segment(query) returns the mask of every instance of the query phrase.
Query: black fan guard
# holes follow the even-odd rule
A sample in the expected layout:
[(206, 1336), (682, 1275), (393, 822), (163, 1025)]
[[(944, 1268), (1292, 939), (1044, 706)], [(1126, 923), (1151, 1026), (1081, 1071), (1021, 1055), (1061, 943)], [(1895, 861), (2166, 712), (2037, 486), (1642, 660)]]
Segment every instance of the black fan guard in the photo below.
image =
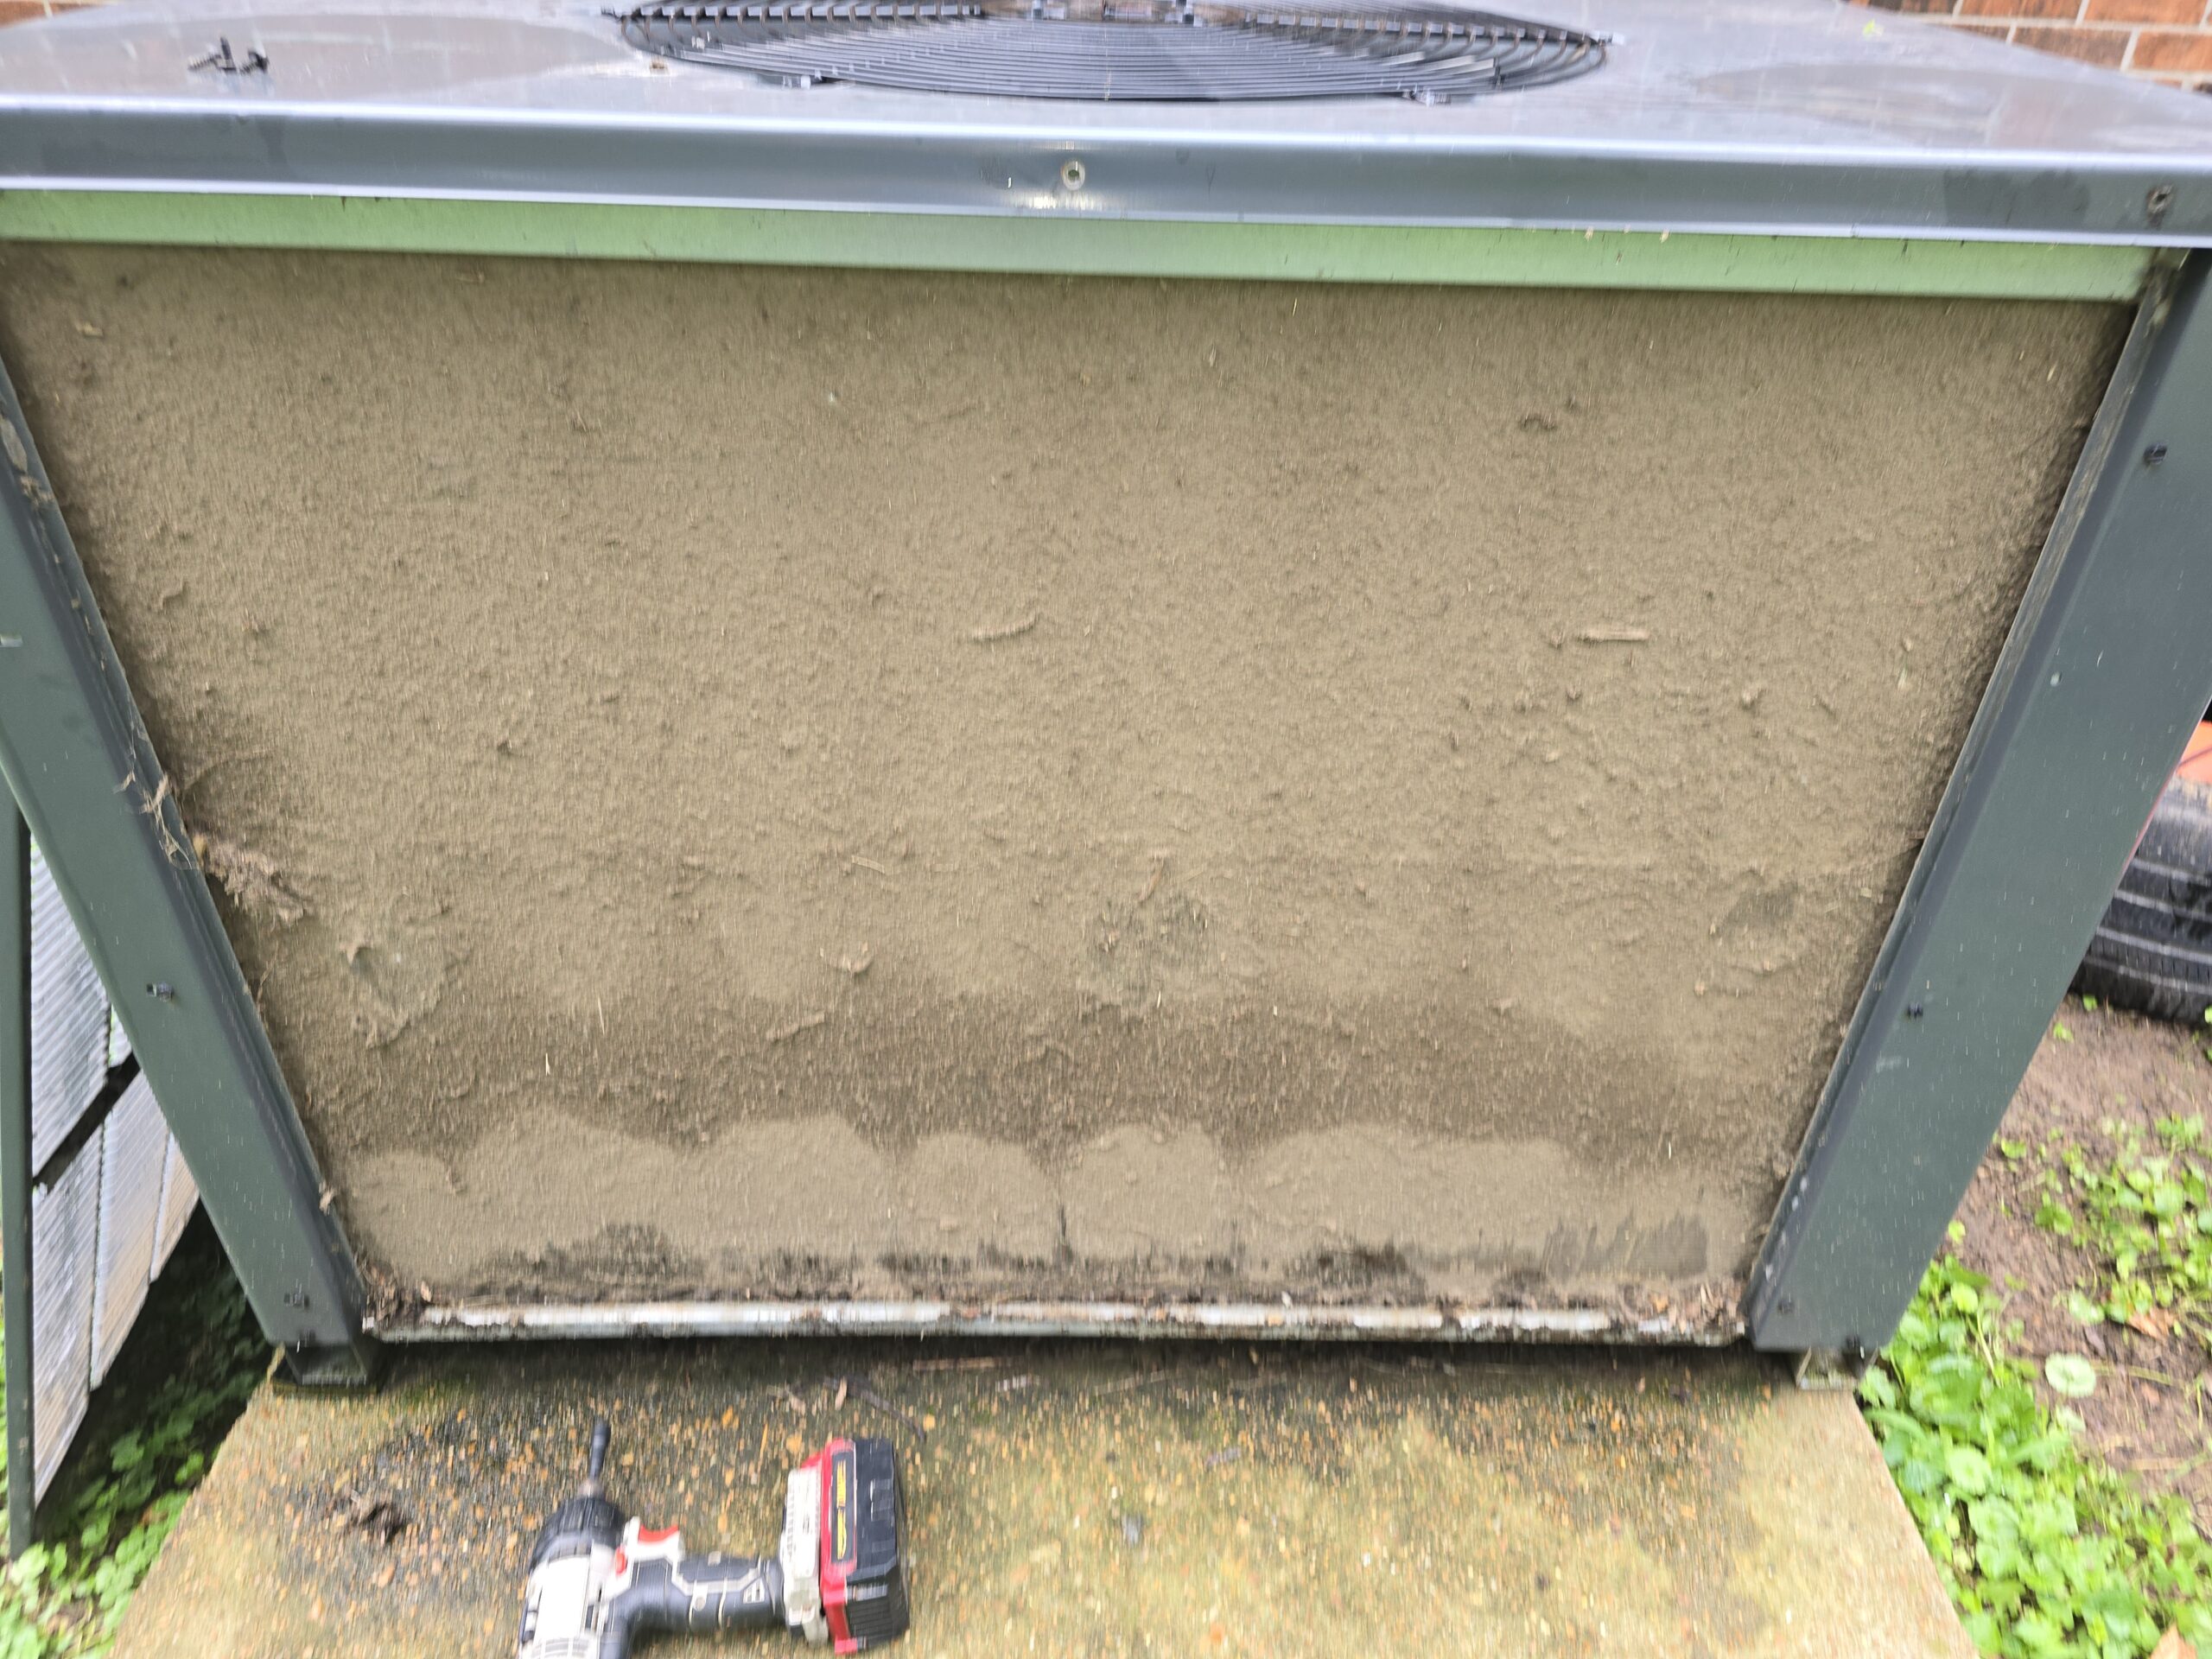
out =
[(1185, 3), (1158, 7), (988, 0), (802, 0), (795, 3), (647, 3), (616, 16), (633, 47), (684, 61), (744, 70), (791, 86), (840, 82), (906, 91), (1100, 101), (1205, 102), (1392, 95), (1431, 103), (1549, 84), (1593, 70), (1605, 60), (1605, 37), (1496, 14), (1434, 8), (1308, 14)]

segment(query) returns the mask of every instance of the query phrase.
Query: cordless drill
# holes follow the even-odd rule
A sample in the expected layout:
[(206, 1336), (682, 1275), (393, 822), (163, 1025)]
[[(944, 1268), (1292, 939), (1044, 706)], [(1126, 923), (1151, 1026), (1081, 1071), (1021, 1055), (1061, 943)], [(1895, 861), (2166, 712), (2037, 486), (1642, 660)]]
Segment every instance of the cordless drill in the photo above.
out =
[(783, 1532), (776, 1557), (687, 1556), (678, 1529), (649, 1529), (604, 1497), (601, 1478), (612, 1435), (606, 1420), (592, 1429), (586, 1478), (543, 1526), (531, 1555), (517, 1659), (627, 1659), (633, 1640), (645, 1630), (706, 1631), (784, 1624), (811, 1643), (834, 1642), (837, 1655), (853, 1654), (896, 1639), (909, 1625), (900, 1497), (893, 1446), (880, 1438), (835, 1439), (788, 1477)]

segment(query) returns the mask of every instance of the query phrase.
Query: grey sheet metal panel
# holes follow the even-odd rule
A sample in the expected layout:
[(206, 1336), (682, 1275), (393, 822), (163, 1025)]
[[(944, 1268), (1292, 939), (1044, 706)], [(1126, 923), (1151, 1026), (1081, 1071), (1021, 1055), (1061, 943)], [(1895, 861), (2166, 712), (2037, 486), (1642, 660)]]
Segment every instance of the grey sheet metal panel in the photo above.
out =
[[(345, 0), (168, 0), (86, 10), (0, 35), (0, 188), (213, 190), (674, 203), (978, 214), (1786, 232), (2198, 245), (2212, 243), (2212, 110), (2203, 99), (1906, 20), (1806, 0), (1530, 0), (1526, 16), (1611, 35), (1608, 63), (1563, 85), (1429, 106), (1379, 99), (1224, 105), (1058, 103), (768, 85), (749, 74), (645, 56), (588, 0), (402, 0), (366, 10)], [(267, 54), (265, 73), (193, 68), (220, 36)], [(1060, 170), (1071, 155), (1085, 163), (1078, 188)]]
[(108, 1062), (110, 1013), (106, 995), (96, 969), (72, 922), (49, 868), (35, 847), (32, 858), (32, 1160), (34, 1170), (41, 1169), (82, 1119), (104, 1083)]
[(149, 1276), (156, 1279), (172, 1256), (199, 1202), (199, 1190), (184, 1160), (181, 1147), (172, 1135), (167, 1140), (153, 1251)]
[(43, 1498), (88, 1408), (89, 1367), (103, 1129), (84, 1142), (48, 1183), (35, 1190), (32, 1205), (34, 1280), (33, 1335), (35, 1377), (35, 1496)]
[(96, 1389), (105, 1377), (145, 1301), (153, 1266), (169, 1135), (149, 1084), (142, 1074), (130, 1084), (111, 1110), (103, 1128), (89, 1381)]

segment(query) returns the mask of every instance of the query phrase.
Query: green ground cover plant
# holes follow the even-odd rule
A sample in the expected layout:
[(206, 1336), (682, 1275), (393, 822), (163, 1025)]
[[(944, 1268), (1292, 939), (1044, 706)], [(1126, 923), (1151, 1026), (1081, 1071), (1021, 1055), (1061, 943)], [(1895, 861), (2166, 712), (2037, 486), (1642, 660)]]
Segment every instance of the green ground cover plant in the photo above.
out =
[(2037, 1398), (2032, 1366), (2011, 1351), (2018, 1333), (2001, 1324), (2001, 1302), (1984, 1279), (1947, 1254), (1932, 1264), (1893, 1341), (1860, 1382), (1860, 1400), (1883, 1452), (1970, 1636), (1982, 1653), (2018, 1659), (2134, 1659), (2151, 1653), (2170, 1627), (2198, 1646), (2212, 1644), (2212, 1554), (2182, 1497), (2147, 1496), (2132, 1478), (2108, 1466), (2083, 1444), (2081, 1420), (2065, 1406), (2047, 1409)]
[[(87, 1659), (109, 1650), (122, 1615), (219, 1444), (266, 1370), (270, 1351), (211, 1231), (200, 1221), (166, 1269), (42, 1509), (38, 1541), (11, 1556), (0, 1583), (0, 1659)], [(13, 1477), (0, 1436), (0, 1483)]]
[(2077, 1244), (2084, 1253), (2089, 1272), (2067, 1299), (2069, 1311), (2085, 1325), (2108, 1321), (2158, 1339), (2177, 1332), (2212, 1351), (2212, 1204), (2204, 1163), (2197, 1154), (2205, 1137), (2202, 1118), (2168, 1116), (2155, 1124), (2155, 1146), (2131, 1126), (2107, 1125), (2113, 1149), (2096, 1159), (2077, 1147), (2064, 1148), (2044, 1178), (2044, 1194), (2035, 1217), (2037, 1225)]

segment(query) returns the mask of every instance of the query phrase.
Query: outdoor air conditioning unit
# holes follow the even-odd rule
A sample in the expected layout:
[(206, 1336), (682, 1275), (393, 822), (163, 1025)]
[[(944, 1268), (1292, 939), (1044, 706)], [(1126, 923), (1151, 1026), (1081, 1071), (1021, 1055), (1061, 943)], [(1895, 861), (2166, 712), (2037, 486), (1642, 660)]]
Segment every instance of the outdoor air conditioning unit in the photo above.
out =
[(0, 561), (0, 756), (264, 1321), (309, 1374), (355, 1374), (372, 1336), (820, 1330), (1566, 1337), (1854, 1351), (1893, 1326), (2209, 690), (2212, 442), (2212, 109), (2072, 65), (1817, 5), (1567, 0), (1519, 19), (1426, 7), (1332, 13), (933, 3), (342, 7), (265, 0), (226, 10), (138, 5), (0, 35), (0, 340), (13, 476)]

